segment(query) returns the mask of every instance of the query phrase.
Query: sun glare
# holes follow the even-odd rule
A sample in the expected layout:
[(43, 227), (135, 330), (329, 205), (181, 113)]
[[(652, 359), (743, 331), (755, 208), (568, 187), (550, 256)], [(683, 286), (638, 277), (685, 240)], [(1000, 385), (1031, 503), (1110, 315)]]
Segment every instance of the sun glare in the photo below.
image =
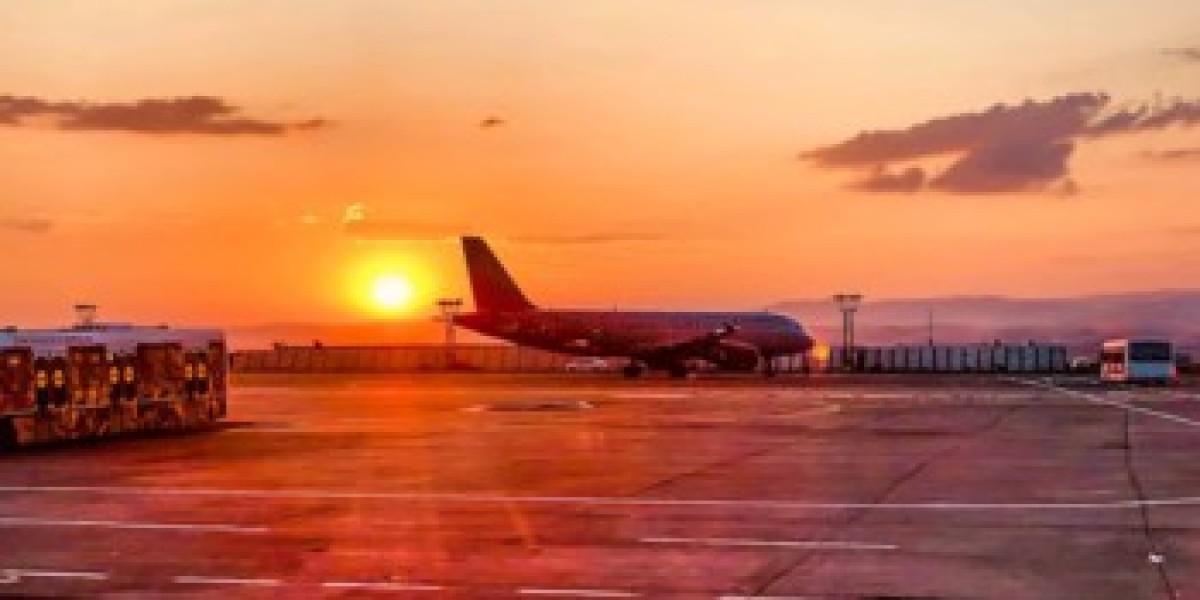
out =
[(386, 311), (397, 311), (406, 307), (411, 301), (414, 295), (414, 290), (412, 284), (407, 278), (397, 275), (384, 275), (375, 280), (372, 287), (372, 297), (377, 307)]

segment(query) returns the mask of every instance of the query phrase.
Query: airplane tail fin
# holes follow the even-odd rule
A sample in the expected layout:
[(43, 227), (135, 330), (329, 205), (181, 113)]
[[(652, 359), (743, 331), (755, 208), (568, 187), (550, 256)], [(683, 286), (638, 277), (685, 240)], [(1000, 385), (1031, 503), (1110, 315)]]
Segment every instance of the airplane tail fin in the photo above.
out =
[(478, 237), (462, 237), (462, 244), (477, 312), (518, 312), (532, 310), (536, 308), (524, 295), (484, 240)]

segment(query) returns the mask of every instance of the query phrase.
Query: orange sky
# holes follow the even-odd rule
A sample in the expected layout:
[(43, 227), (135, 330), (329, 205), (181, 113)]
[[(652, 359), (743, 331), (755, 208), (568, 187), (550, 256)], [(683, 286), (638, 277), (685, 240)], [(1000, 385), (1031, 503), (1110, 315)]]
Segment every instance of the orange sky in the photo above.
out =
[[(1079, 192), (1065, 197), (1054, 186), (992, 195), (929, 190), (883, 195), (852, 188), (864, 170), (825, 168), (796, 156), (874, 130), (901, 130), (928, 120), (1072, 94), (1104, 92), (1114, 98), (1108, 109), (1165, 98), (1200, 99), (1200, 63), (1179, 50), (1200, 46), (1200, 3), (1175, 0), (927, 1), (533, 1), (43, 0), (0, 4), (1, 95), (74, 103), (116, 104), (189, 96), (219, 97), (245, 118), (292, 125), (321, 118), (329, 124), (270, 136), (63, 128), (45, 114), (0, 127), (0, 250), (11, 259), (0, 273), (5, 318), (20, 324), (58, 322), (77, 299), (99, 302), (108, 316), (174, 322), (343, 321), (375, 316), (362, 303), (374, 274), (399, 270), (417, 280), (419, 302), (467, 291), (456, 245), (440, 238), (466, 232), (487, 235), (534, 299), (550, 306), (747, 308), (854, 287), (873, 297), (976, 293), (1034, 296), (1196, 286), (1200, 159), (1151, 160), (1146, 152), (1200, 147), (1200, 128), (1175, 127), (1076, 141), (1068, 171)], [(352, 204), (378, 223), (401, 229), (391, 240), (355, 240), (341, 222)], [(918, 161), (932, 173), (955, 159), (944, 156)], [(484, 129), (479, 122), (494, 115), (505, 122)]]

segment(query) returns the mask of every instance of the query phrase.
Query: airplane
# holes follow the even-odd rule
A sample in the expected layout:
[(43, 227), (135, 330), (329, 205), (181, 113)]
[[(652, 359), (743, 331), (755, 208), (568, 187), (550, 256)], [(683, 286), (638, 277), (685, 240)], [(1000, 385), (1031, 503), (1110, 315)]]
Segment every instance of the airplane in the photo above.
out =
[(629, 362), (622, 371), (626, 377), (637, 378), (649, 370), (663, 370), (676, 379), (687, 377), (691, 370), (690, 364), (699, 359), (715, 364), (718, 369), (749, 372), (761, 367), (764, 376), (775, 376), (772, 357), (808, 352), (813, 346), (813, 340), (799, 323), (787, 316), (766, 312), (699, 312), (572, 310), (547, 310), (536, 307), (523, 293), (485, 241), (481, 237), (467, 236), (461, 240), (474, 300), (475, 312), (456, 315), (453, 322), (473, 331), (520, 345), (566, 354), (585, 356), (627, 357)]

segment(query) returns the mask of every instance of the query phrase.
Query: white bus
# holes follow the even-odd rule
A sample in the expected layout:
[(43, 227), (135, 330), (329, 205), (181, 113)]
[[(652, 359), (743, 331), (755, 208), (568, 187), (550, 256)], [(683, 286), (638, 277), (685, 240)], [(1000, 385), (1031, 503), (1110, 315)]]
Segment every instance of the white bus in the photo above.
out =
[(1177, 375), (1172, 344), (1168, 341), (1147, 339), (1121, 339), (1106, 341), (1103, 345), (1101, 360), (1101, 380), (1108, 382), (1128, 382), (1167, 383), (1175, 379)]
[(70, 328), (31, 330), (0, 328), (0, 449), (72, 439), (102, 437), (128, 432), (195, 428), (216, 422), (226, 415), (227, 373), (228, 358), (223, 333), (218, 330), (100, 324), (88, 322)]

